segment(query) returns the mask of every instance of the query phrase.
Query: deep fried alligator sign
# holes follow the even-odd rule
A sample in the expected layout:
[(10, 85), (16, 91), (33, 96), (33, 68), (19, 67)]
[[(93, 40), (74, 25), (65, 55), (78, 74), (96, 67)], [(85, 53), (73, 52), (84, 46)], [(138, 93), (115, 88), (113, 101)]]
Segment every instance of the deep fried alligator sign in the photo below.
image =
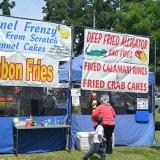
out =
[(149, 53), (149, 46), (150, 42), (148, 38), (132, 35), (116, 33), (88, 29), (85, 30), (84, 49), (84, 56), (82, 77), (82, 81), (81, 83), (82, 89), (93, 90), (102, 90), (124, 92), (141, 92), (145, 93), (148, 92), (148, 75)]

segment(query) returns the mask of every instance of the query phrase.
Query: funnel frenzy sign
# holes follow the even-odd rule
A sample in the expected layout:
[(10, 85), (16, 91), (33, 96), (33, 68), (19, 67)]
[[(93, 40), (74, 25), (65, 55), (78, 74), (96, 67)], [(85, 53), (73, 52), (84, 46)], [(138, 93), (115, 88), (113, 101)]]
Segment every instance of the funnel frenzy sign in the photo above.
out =
[(58, 70), (59, 60), (65, 60), (63, 61), (69, 60), (71, 52), (71, 28), (64, 25), (50, 23), (30, 20), (0, 16), (0, 85), (24, 86), (47, 87), (53, 86), (59, 84), (59, 79)]
[(84, 49), (84, 57), (83, 66), (82, 79), (81, 86), (82, 84), (82, 89), (93, 90), (115, 91), (122, 92), (137, 92), (144, 93), (148, 92), (148, 75), (149, 53), (149, 44), (150, 42), (148, 38), (140, 37), (131, 35), (115, 33), (100, 31), (96, 30), (87, 29), (85, 30)]

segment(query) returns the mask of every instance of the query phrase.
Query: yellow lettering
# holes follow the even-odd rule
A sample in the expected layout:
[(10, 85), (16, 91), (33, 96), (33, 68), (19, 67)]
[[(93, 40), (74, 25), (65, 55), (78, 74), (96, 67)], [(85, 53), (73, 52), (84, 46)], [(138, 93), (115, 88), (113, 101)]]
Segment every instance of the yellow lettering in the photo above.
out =
[(8, 63), (6, 61), (6, 57), (2, 57), (1, 60), (1, 79), (6, 80), (8, 77)]
[(53, 72), (54, 70), (52, 66), (48, 66), (48, 72), (47, 81), (49, 82), (53, 81), (54, 77)]
[(30, 74), (32, 73), (33, 69), (32, 67), (34, 62), (34, 59), (27, 59), (26, 64), (26, 80), (29, 81), (30, 79)]

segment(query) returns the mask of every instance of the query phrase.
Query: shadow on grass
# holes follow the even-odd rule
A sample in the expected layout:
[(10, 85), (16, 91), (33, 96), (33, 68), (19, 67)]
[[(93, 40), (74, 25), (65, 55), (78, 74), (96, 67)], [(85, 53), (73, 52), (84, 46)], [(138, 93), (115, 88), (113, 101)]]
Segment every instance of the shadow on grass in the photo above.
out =
[(160, 151), (160, 146), (152, 146), (149, 148), (154, 149)]
[(93, 156), (89, 159), (94, 160), (99, 160), (99, 157), (97, 156)]
[(160, 131), (160, 122), (155, 122), (155, 129), (156, 131)]

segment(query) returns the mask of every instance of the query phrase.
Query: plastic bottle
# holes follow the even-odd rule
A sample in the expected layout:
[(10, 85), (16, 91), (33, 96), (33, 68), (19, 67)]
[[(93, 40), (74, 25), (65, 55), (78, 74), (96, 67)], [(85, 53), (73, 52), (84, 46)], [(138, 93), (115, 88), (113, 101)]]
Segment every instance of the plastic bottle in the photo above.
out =
[(37, 119), (35, 115), (34, 120), (34, 126), (38, 125), (37, 124)]
[(51, 124), (51, 119), (48, 119), (48, 126), (52, 125)]
[(44, 120), (41, 120), (41, 126), (44, 126)]
[(54, 123), (56, 126), (57, 124), (57, 120), (55, 116)]
[(63, 122), (64, 126), (65, 125), (67, 124), (65, 119)]
[(30, 126), (34, 126), (34, 122), (31, 115), (30, 116)]

